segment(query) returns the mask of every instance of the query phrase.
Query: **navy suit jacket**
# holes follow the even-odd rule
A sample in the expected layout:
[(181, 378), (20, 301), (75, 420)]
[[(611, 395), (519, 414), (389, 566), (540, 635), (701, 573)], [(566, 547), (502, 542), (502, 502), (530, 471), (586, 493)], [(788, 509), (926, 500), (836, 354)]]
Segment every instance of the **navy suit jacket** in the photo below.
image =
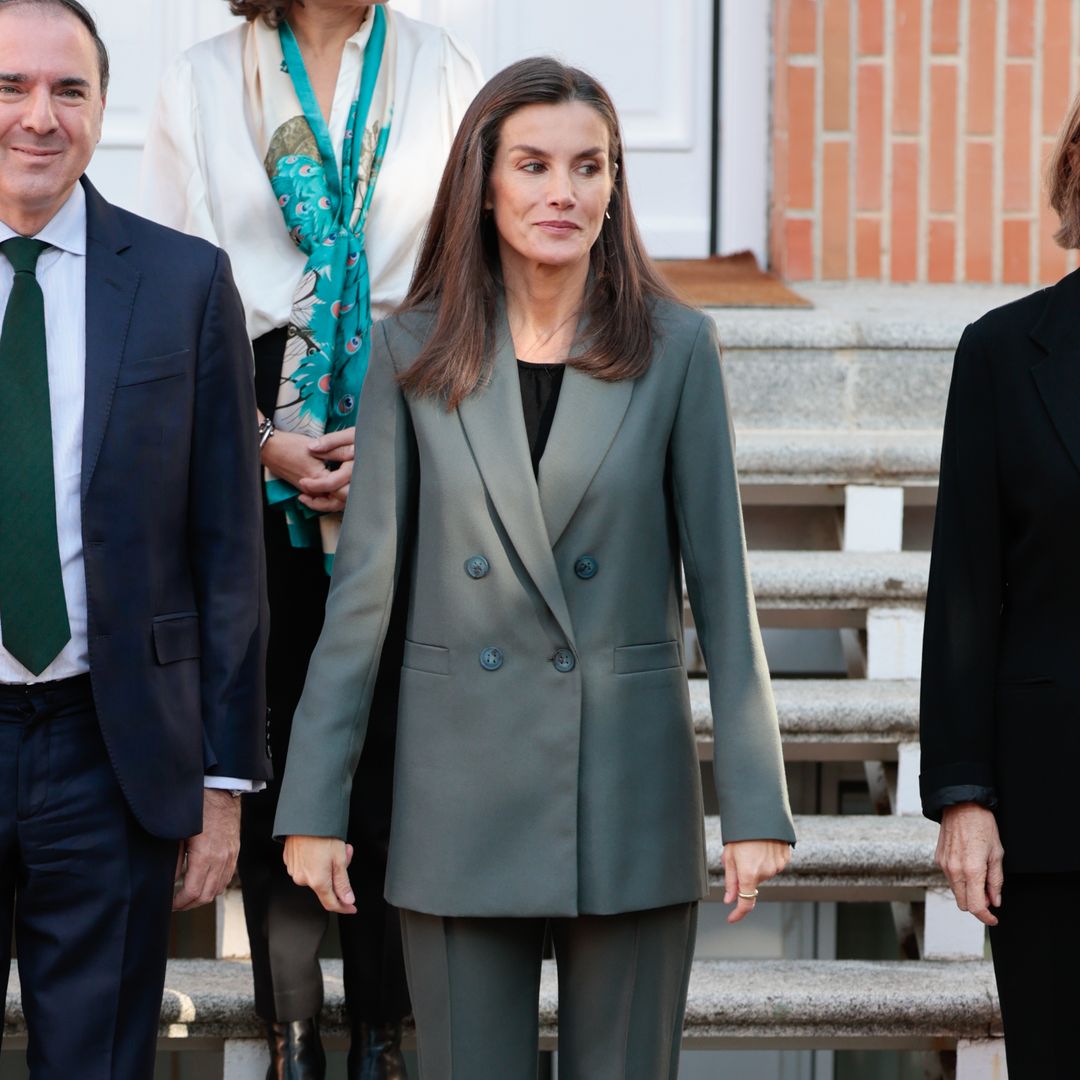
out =
[(86, 305), (86, 374), (82, 475), (82, 527), (87, 591), (89, 654), (95, 708), (118, 781), (137, 820), (151, 835), (180, 839), (200, 832), (204, 774), (265, 780), (270, 774), (266, 734), (264, 661), (267, 620), (252, 355), (244, 317), (225, 254), (208, 243), (180, 234), (112, 206), (84, 179), (87, 208)]

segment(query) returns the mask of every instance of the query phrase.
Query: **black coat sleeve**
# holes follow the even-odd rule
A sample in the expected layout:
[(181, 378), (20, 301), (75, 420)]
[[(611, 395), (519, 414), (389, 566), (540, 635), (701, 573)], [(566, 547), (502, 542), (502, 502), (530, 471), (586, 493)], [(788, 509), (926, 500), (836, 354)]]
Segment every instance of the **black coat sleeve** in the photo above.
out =
[(920, 718), (922, 761), (920, 783), (924, 814), (938, 821), (945, 806), (966, 800), (994, 806), (994, 683), (1004, 582), (1003, 577), (996, 412), (991, 363), (979, 324), (967, 327), (957, 349), (947, 407), (924, 634)]

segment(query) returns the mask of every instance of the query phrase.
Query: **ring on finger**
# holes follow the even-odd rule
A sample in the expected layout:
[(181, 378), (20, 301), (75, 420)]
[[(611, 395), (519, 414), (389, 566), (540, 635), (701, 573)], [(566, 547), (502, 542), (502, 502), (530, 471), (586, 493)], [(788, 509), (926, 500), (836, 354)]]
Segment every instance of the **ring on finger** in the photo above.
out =
[(739, 899), (748, 900), (756, 900), (758, 896), (759, 890), (755, 889), (751, 892), (740, 892), (737, 894)]

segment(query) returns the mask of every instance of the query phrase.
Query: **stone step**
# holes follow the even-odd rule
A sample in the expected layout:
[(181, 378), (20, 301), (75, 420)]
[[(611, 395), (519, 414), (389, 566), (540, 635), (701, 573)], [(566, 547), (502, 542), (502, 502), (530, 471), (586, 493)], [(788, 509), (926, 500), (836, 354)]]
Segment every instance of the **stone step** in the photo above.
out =
[[(921, 817), (795, 815), (797, 842), (789, 868), (760, 888), (763, 900), (894, 901), (898, 900), (921, 901), (927, 889), (947, 889), (945, 878), (933, 861), (939, 826)], [(712, 815), (704, 819), (711, 900), (722, 900), (723, 884), (722, 845), (720, 819)]]
[(929, 570), (930, 552), (859, 553), (836, 551), (775, 551), (753, 550), (748, 553), (755, 598), (759, 610), (864, 610), (877, 607), (920, 607), (925, 600)]
[[(822, 502), (818, 488), (834, 488), (832, 503), (842, 503), (842, 487), (846, 485), (869, 485), (932, 489), (937, 486), (941, 447), (941, 429), (914, 430), (842, 431), (763, 429), (752, 428), (737, 430), (736, 448), (737, 468), (745, 502), (758, 502), (770, 490), (780, 487), (808, 488), (801, 501)], [(765, 488), (766, 492), (758, 493), (755, 488)], [(932, 490), (925, 496), (932, 499)]]
[(976, 286), (904, 287), (844, 283), (843, 288), (811, 286), (805, 291), (816, 307), (810, 310), (718, 309), (711, 312), (724, 351), (726, 376), (736, 428), (867, 430), (941, 430), (954, 350), (965, 326), (984, 312), (1022, 294), (1014, 288), (988, 288)]
[[(946, 1048), (962, 1040), (984, 1040), (1001, 1033), (1001, 1021), (991, 966), (985, 962), (863, 961), (697, 960), (692, 970), (683, 1039), (686, 1048)], [(178, 960), (169, 962), (162, 1006), (160, 1034), (162, 1050), (205, 1049), (229, 1040), (262, 1040), (262, 1027), (254, 1013), (249, 961)], [(340, 961), (323, 961), (326, 998), (321, 1027), (330, 1038), (348, 1035)], [(557, 1040), (557, 979), (553, 962), (546, 962), (542, 976), (539, 1011), (544, 1048), (551, 1049)], [(5, 1011), (5, 1035), (17, 1037), (26, 1033), (14, 965)]]
[[(772, 684), (786, 759), (793, 761), (896, 760), (898, 745), (916, 741), (918, 736), (919, 683), (915, 680), (819, 679), (775, 679)], [(711, 759), (713, 730), (712, 714), (707, 679), (692, 677), (689, 684), (693, 719), (700, 751), (704, 759)]]

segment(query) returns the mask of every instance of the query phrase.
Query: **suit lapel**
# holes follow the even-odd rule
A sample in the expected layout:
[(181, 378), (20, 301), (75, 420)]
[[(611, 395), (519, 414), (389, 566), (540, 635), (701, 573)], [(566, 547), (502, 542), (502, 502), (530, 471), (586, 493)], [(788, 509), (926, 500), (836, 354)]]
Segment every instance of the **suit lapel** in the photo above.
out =
[(1031, 333), (1032, 338), (1047, 352), (1046, 358), (1032, 367), (1031, 372), (1050, 418), (1074, 464), (1080, 470), (1080, 322), (1077, 317), (1080, 306), (1080, 272), (1074, 272), (1048, 291), (1048, 301), (1042, 316)]
[(534, 477), (524, 420), (514, 347), (505, 316), (505, 309), (501, 304), (496, 315), (496, 336), (494, 360), (487, 385), (466, 398), (458, 408), (459, 418), (490, 499), (514, 548), (541, 595), (567, 636), (568, 645), (574, 646), (570, 617), (551, 547)]
[(633, 381), (604, 382), (570, 367), (565, 370), (557, 408), (539, 472), (539, 492), (549, 545), (553, 548), (561, 537), (607, 453), (621, 425), (633, 392)]
[(103, 441), (132, 314), (140, 275), (118, 254), (129, 246), (129, 240), (121, 218), (84, 177), (87, 211), (85, 399), (81, 492), (85, 500)]

